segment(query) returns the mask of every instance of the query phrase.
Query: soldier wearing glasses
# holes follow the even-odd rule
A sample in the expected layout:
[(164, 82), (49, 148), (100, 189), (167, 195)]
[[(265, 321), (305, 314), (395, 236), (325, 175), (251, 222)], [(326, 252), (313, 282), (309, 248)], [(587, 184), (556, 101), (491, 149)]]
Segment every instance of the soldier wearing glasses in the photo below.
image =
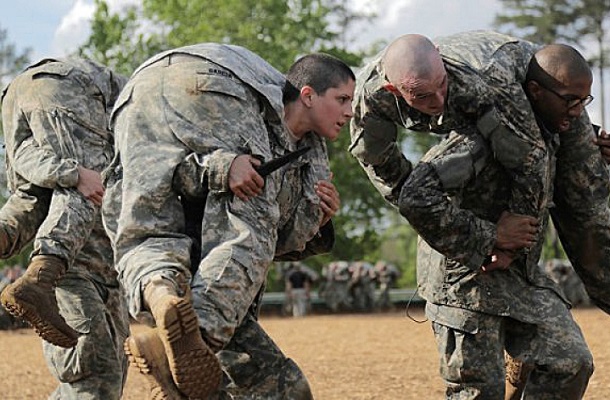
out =
[[(592, 95), (581, 96), (569, 92), (565, 86), (545, 74), (535, 83), (545, 94), (545, 107), (534, 112), (524, 87), (529, 63), (539, 46), (527, 41), (489, 31), (472, 31), (439, 38), (434, 43), (421, 35), (410, 34), (399, 37), (362, 69), (357, 77), (351, 133), (350, 152), (357, 158), (373, 184), (388, 202), (396, 206), (402, 185), (413, 169), (413, 164), (402, 152), (398, 135), (400, 127), (413, 131), (445, 135), (452, 131), (482, 136), (490, 146), (497, 160), (508, 172), (511, 188), (505, 222), (512, 222), (529, 236), (510, 249), (526, 253), (541, 234), (538, 220), (534, 218), (545, 207), (549, 207), (554, 224), (571, 261), (595, 303), (606, 312), (610, 312), (610, 269), (610, 250), (610, 214), (606, 200), (610, 191), (604, 159), (609, 160), (610, 142), (603, 133), (596, 138), (584, 107), (593, 101)], [(539, 123), (555, 107), (559, 107), (562, 119), (557, 129), (567, 130), (562, 136), (557, 155), (559, 159), (553, 202), (547, 205), (541, 195), (544, 183), (543, 166), (547, 151)], [(479, 259), (487, 270), (497, 266), (487, 253), (481, 252)], [(468, 171), (451, 171), (456, 174)]]
[[(500, 163), (508, 170), (513, 182), (510, 211), (526, 215), (536, 215), (542, 204), (537, 195), (542, 187), (541, 164), (545, 154), (545, 145), (522, 85), (524, 81), (528, 64), (537, 47), (532, 43), (489, 31), (473, 31), (440, 38), (433, 43), (420, 35), (404, 35), (396, 40), (360, 72), (356, 92), (355, 115), (351, 124), (352, 143), (349, 150), (362, 164), (372, 181), (387, 200), (394, 204), (402, 183), (412, 168), (412, 163), (402, 155), (397, 136), (399, 125), (411, 131), (430, 132), (445, 135), (454, 130), (458, 131), (473, 127), (490, 142)], [(578, 106), (588, 104), (593, 98), (589, 96), (585, 99), (569, 99)]]
[[(540, 97), (535, 111), (526, 92), (526, 76), (530, 61), (539, 47), (529, 42), (489, 31), (473, 31), (440, 38), (433, 42), (419, 35), (406, 35), (398, 38), (361, 70), (357, 80), (352, 123), (350, 151), (359, 161), (378, 191), (391, 203), (396, 205), (401, 188), (413, 169), (413, 163), (402, 154), (398, 137), (398, 127), (414, 131), (448, 134), (451, 130), (484, 138), (498, 163), (508, 172), (506, 184), (512, 186), (506, 208), (510, 213), (497, 221), (495, 235), (499, 239), (510, 233), (522, 239), (511, 244), (512, 249), (531, 259), (529, 248), (540, 239), (542, 221), (532, 218), (548, 208), (565, 250), (593, 302), (606, 312), (610, 313), (610, 214), (608, 206), (609, 182), (605, 160), (610, 160), (610, 143), (604, 131), (596, 138), (584, 107), (594, 100), (589, 91), (579, 94), (570, 90), (572, 82), (563, 82), (543, 73), (528, 83)], [(547, 201), (540, 196), (546, 179), (543, 173), (544, 160), (548, 151), (543, 138), (542, 130), (561, 131), (552, 197)], [(504, 267), (503, 257), (491, 256), (482, 246), (474, 259), (487, 271)], [(447, 163), (445, 172), (458, 178), (473, 171), (452, 168)], [(544, 125), (549, 112), (558, 123), (553, 128)]]
[[(511, 391), (509, 397), (505, 396), (505, 352), (530, 368), (522, 378), (526, 383), (523, 395), (527, 399), (582, 399), (593, 370), (593, 360), (582, 333), (569, 310), (569, 302), (550, 274), (537, 264), (544, 242), (544, 234), (539, 235), (528, 253), (510, 252), (502, 243), (518, 242), (519, 233), (508, 240), (500, 234), (501, 215), (508, 207), (510, 189), (508, 171), (501, 165), (491, 147), (480, 135), (454, 133), (425, 155), (411, 173), (402, 189), (399, 202), (400, 210), (425, 241), (420, 241), (418, 248), (418, 271), (419, 294), (427, 301), (426, 314), (430, 319), (439, 354), (441, 376), (445, 382), (447, 399), (493, 399), (516, 398)], [(554, 157), (562, 136), (569, 133), (572, 125), (578, 123), (582, 105), (569, 108), (566, 103), (544, 87), (551, 87), (562, 95), (584, 100), (591, 92), (592, 75), (588, 62), (574, 49), (565, 45), (549, 45), (537, 51), (528, 68), (524, 88), (546, 144), (542, 178), (545, 182), (540, 196), (546, 205), (537, 217), (544, 232), (552, 208), (555, 170), (562, 162)], [(479, 255), (482, 251), (497, 256), (496, 262), (482, 270)], [(569, 152), (579, 152), (580, 148), (572, 147)]]

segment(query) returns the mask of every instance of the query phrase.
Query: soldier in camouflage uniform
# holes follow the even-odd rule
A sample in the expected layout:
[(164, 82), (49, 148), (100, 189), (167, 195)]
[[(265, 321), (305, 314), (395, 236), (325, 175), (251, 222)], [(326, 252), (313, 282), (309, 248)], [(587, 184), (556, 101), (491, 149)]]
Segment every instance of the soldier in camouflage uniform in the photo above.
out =
[(351, 263), (350, 267), (351, 275), (351, 279), (349, 287), (349, 291), (351, 295), (353, 308), (358, 311), (362, 311), (369, 312), (373, 311), (375, 303), (375, 285), (376, 275), (373, 265), (365, 261), (357, 261)]
[[(352, 140), (350, 151), (356, 156), (376, 187), (389, 202), (395, 205), (398, 191), (413, 167), (411, 163), (398, 148), (397, 125), (412, 130), (445, 134), (451, 129), (462, 126), (477, 127), (473, 134), (482, 134), (489, 141), (500, 161), (512, 172), (510, 177), (524, 190), (522, 195), (512, 190), (512, 200), (511, 210), (531, 214), (526, 203), (530, 199), (539, 204), (528, 188), (528, 173), (519, 177), (519, 171), (535, 173), (540, 153), (539, 132), (529, 105), (519, 89), (524, 82), (525, 68), (537, 46), (527, 42), (495, 33), (482, 31), (462, 33), (437, 39), (441, 57), (440, 64), (437, 51), (426, 44), (427, 51), (416, 56), (396, 50), (400, 65), (408, 66), (409, 59), (427, 61), (420, 65), (415, 62), (410, 76), (394, 77), (397, 86), (413, 83), (419, 92), (402, 94), (389, 82), (383, 52), (361, 71), (357, 81), (355, 109), (351, 128)], [(610, 142), (604, 134), (595, 139), (587, 114), (583, 112), (579, 120), (572, 124), (572, 129), (561, 135), (556, 175), (554, 205), (550, 213), (565, 250), (593, 302), (606, 312), (610, 312), (610, 238), (610, 211), (607, 200), (610, 189), (606, 177), (606, 166), (600, 155), (609, 160)], [(539, 178), (533, 176), (531, 189), (539, 185)], [(510, 166), (516, 160), (526, 160), (522, 169), (517, 162)], [(565, 102), (577, 100), (570, 96), (564, 97)], [(407, 36), (423, 40), (418, 34)], [(434, 70), (432, 76), (425, 73)]]
[[(525, 87), (547, 145), (544, 151), (543, 191), (538, 195), (544, 205), (537, 217), (541, 224), (540, 232), (524, 230), (519, 218), (505, 211), (510, 207), (509, 173), (497, 158), (492, 146), (480, 135), (452, 133), (448, 139), (428, 152), (407, 178), (399, 199), (400, 210), (424, 240), (419, 242), (418, 263), (418, 284), (421, 296), (427, 300), (426, 313), (431, 321), (441, 360), (441, 375), (445, 381), (447, 398), (465, 399), (484, 398), (502, 399), (505, 394), (504, 352), (532, 367), (523, 396), (533, 399), (581, 399), (593, 370), (592, 357), (579, 328), (569, 312), (569, 303), (550, 276), (538, 266), (549, 210), (552, 205), (555, 174), (555, 156), (560, 137), (580, 122), (579, 118), (590, 95), (592, 75), (586, 60), (573, 48), (561, 45), (550, 45), (537, 52), (528, 68)], [(533, 238), (534, 242), (527, 253), (517, 251)]]
[[(117, 140), (117, 154), (107, 173), (107, 189), (103, 209), (106, 227), (114, 244), (117, 267), (126, 287), (131, 314), (140, 320), (153, 316), (156, 331), (130, 337), (125, 346), (135, 364), (152, 379), (153, 393), (160, 396), (181, 395), (199, 398), (209, 396), (218, 386), (221, 374), (218, 359), (227, 373), (222, 392), (235, 398), (312, 398), (308, 383), (296, 365), (279, 350), (256, 321), (256, 301), (262, 293), (267, 270), (273, 260), (295, 260), (330, 249), (334, 236), (330, 218), (339, 207), (338, 193), (331, 183), (325, 139), (334, 140), (351, 115), (354, 77), (350, 69), (337, 59), (321, 55), (307, 56), (295, 64), (288, 75), (298, 90), (285, 77), (256, 55), (240, 47), (207, 43), (167, 51), (142, 64), (135, 72), (118, 101), (112, 120)], [(263, 179), (253, 168), (263, 160), (270, 160), (306, 145), (311, 148), (307, 154)], [(189, 233), (200, 236), (198, 249)], [(199, 222), (199, 228), (192, 227), (192, 221)]]
[[(454, 129), (476, 126), (498, 152), (499, 161), (508, 169), (514, 181), (512, 192), (511, 209), (524, 214), (535, 215), (540, 203), (536, 196), (542, 186), (537, 169), (542, 159), (544, 146), (521, 85), (524, 79), (527, 65), (536, 48), (533, 44), (493, 32), (475, 31), (439, 38), (435, 44), (420, 35), (406, 35), (399, 38), (359, 72), (357, 84), (354, 117), (351, 123), (352, 142), (349, 150), (360, 162), (376, 187), (388, 201), (395, 205), (402, 183), (413, 167), (401, 152), (397, 138), (398, 126), (417, 132), (430, 132), (445, 135)], [(519, 199), (529, 199), (519, 205)]]
[(320, 296), (324, 299), (325, 303), (332, 312), (351, 309), (353, 306), (349, 291), (349, 287), (351, 278), (351, 274), (349, 270), (350, 264), (348, 261), (333, 261), (323, 268), (323, 275), (325, 279), (319, 293)]
[(2, 292), (2, 304), (12, 312), (27, 319), (44, 339), (44, 355), (51, 372), (60, 383), (50, 399), (117, 399), (121, 397), (128, 364), (122, 346), (129, 330), (127, 308), (113, 267), (112, 248), (103, 228), (99, 207), (104, 190), (101, 181), (101, 172), (109, 163), (113, 156), (112, 135), (108, 127), (110, 111), (126, 79), (102, 66), (86, 60), (74, 59), (45, 59), (31, 66), (11, 82), (2, 97), (2, 107), (9, 187), (13, 193), (0, 212), (0, 226), (3, 257), (18, 251), (35, 235), (34, 255), (26, 273)]
[[(386, 50), (377, 55), (358, 75), (351, 132), (350, 152), (358, 159), (376, 188), (391, 204), (396, 205), (398, 192), (414, 166), (400, 151), (397, 126), (401, 126), (409, 130), (447, 134), (453, 129), (468, 127), (473, 134), (481, 134), (488, 140), (500, 162), (509, 170), (513, 184), (510, 211), (535, 216), (542, 203), (536, 197), (541, 187), (541, 175), (537, 170), (541, 164), (544, 146), (536, 121), (522, 87), (528, 63), (538, 46), (526, 41), (487, 31), (473, 31), (437, 38), (440, 55), (429, 40), (418, 35), (407, 35), (396, 41), (391, 60), (385, 63)], [(610, 210), (607, 205), (608, 183), (604, 181), (606, 167), (593, 141), (597, 142), (607, 161), (610, 141), (603, 137), (595, 139), (588, 116), (585, 111), (576, 124), (560, 138), (561, 144), (557, 155), (562, 161), (557, 168), (555, 206), (550, 212), (567, 254), (595, 304), (610, 313), (610, 264)], [(388, 76), (386, 69), (400, 69), (409, 66), (410, 59), (414, 69), (406, 77)], [(409, 84), (418, 89), (414, 92), (397, 88), (407, 89)], [(416, 53), (404, 50), (403, 45)]]
[(395, 285), (401, 274), (400, 270), (394, 265), (383, 260), (379, 260), (374, 266), (375, 272), (376, 273), (379, 292), (376, 302), (376, 306), (380, 309), (391, 309), (394, 307), (390, 297), (390, 290)]

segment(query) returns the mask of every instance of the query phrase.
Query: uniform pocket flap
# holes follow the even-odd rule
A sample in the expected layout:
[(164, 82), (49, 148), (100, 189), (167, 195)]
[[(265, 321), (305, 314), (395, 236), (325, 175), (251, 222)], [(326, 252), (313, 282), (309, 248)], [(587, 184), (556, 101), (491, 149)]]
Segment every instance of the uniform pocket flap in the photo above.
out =
[(460, 308), (428, 303), (426, 305), (426, 316), (432, 321), (436, 323), (453, 329), (471, 334), (478, 334), (479, 328), (478, 313), (468, 310)]

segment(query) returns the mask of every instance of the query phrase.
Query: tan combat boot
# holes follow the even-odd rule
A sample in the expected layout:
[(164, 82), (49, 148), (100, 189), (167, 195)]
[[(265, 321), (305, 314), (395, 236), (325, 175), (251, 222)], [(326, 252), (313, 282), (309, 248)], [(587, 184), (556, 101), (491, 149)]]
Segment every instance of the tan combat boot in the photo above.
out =
[(145, 375), (150, 384), (151, 389), (149, 400), (182, 400), (188, 398), (179, 391), (174, 382), (169, 366), (163, 343), (158, 335), (156, 329), (151, 329), (141, 333), (132, 335), (125, 341), (124, 348), (131, 364), (137, 368), (140, 372)]
[(5, 288), (0, 295), (0, 300), (2, 304), (13, 316), (24, 319), (29, 322), (41, 338), (55, 345), (68, 348), (77, 345), (78, 333), (71, 328), (60, 314), (55, 294), (55, 288), (59, 279), (66, 271), (65, 263), (59, 258), (54, 256), (38, 255), (33, 258), (24, 275)]
[(200, 332), (196, 313), (189, 299), (178, 295), (178, 289), (173, 282), (159, 276), (152, 279), (146, 286), (144, 290), (144, 300), (153, 315), (157, 328), (157, 332), (163, 344), (173, 379), (180, 392), (191, 398), (206, 398), (220, 387), (222, 372), (219, 362), (214, 353), (205, 343)]
[(533, 368), (533, 366), (511, 357), (507, 354), (505, 354), (506, 377), (505, 390), (505, 400), (521, 400), (529, 375)]

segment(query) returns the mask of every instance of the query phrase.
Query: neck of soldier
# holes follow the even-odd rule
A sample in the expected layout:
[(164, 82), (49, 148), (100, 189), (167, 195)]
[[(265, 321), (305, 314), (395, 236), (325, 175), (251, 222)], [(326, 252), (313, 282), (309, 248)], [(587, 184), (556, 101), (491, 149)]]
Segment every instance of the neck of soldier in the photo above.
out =
[(310, 130), (306, 117), (306, 110), (301, 102), (297, 101), (285, 105), (284, 110), (284, 120), (292, 139), (296, 142), (302, 138)]

